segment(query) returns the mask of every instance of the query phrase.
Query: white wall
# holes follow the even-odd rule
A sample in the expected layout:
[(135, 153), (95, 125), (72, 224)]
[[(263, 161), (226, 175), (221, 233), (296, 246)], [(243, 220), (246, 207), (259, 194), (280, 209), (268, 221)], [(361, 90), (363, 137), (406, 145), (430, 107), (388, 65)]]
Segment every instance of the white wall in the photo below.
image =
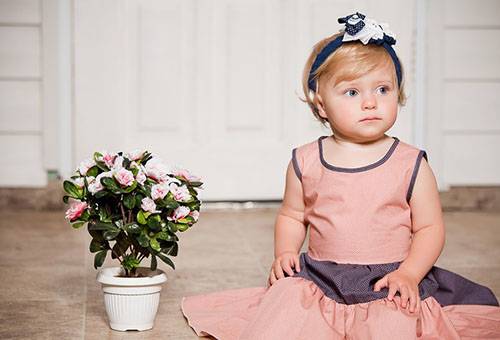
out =
[(0, 156), (0, 186), (44, 186), (47, 181), (44, 169), (43, 148), (43, 131), (42, 94), (43, 67), (42, 60), (42, 12), (40, 2), (35, 0), (10, 1), (2, 0), (0, 4)]
[(435, 166), (444, 185), (496, 185), (500, 184), (500, 44), (500, 1), (494, 0), (438, 0), (428, 2), (428, 80), (426, 84), (427, 90), (427, 142), (429, 146), (429, 161)]
[[(284, 166), (288, 160), (291, 147), (329, 132), (319, 129), (305, 105), (299, 102), (301, 69), (312, 44), (322, 37), (338, 30), (337, 17), (357, 10), (389, 24), (398, 37), (396, 49), (405, 66), (408, 105), (402, 109), (395, 127), (389, 133), (426, 149), (442, 190), (451, 185), (500, 185), (500, 158), (496, 149), (500, 142), (499, 108), (500, 102), (500, 41), (499, 0), (366, 1), (324, 0), (257, 1), (243, 0), (226, 1), (64, 0), (0, 0), (0, 153), (8, 156), (0, 158), (0, 186), (42, 186), (46, 184), (46, 170), (55, 169), (66, 176), (79, 160), (97, 148), (130, 148), (141, 143), (166, 157), (195, 170), (209, 182), (221, 184), (219, 193), (212, 192), (204, 199), (280, 198)], [(246, 172), (253, 166), (262, 166), (258, 170), (247, 172), (254, 178), (273, 177), (265, 192), (253, 191), (261, 181), (251, 182)], [(111, 129), (95, 125), (92, 117), (97, 117)], [(269, 50), (262, 61), (253, 51)], [(423, 43), (415, 50), (420, 33), (425, 33)], [(219, 178), (221, 169), (236, 176)], [(237, 196), (235, 187), (244, 180), (244, 185)], [(181, 143), (176, 142), (190, 131), (192, 135)], [(245, 72), (263, 66), (263, 73)], [(242, 76), (249, 78), (239, 83)], [(246, 104), (241, 98), (250, 98)]]

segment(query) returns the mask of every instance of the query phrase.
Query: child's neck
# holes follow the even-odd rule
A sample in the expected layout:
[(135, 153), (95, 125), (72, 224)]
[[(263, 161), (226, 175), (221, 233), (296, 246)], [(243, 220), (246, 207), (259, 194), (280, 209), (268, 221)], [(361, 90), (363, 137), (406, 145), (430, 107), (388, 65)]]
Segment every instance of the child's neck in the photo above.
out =
[(375, 138), (358, 139), (349, 137), (343, 136), (337, 133), (333, 133), (331, 137), (334, 143), (341, 147), (350, 148), (360, 148), (358, 149), (372, 148), (382, 144), (385, 144), (387, 139), (391, 139), (391, 137), (385, 134)]

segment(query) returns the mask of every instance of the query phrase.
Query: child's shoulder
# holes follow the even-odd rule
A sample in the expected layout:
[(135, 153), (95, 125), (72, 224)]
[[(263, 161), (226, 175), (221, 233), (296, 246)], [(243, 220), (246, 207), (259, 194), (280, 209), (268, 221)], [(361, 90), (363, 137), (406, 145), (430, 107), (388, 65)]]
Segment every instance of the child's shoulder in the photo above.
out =
[(398, 145), (399, 153), (403, 156), (407, 156), (411, 158), (417, 157), (418, 158), (422, 158), (422, 157), (428, 160), (427, 156), (427, 152), (423, 149), (399, 139), (398, 140)]

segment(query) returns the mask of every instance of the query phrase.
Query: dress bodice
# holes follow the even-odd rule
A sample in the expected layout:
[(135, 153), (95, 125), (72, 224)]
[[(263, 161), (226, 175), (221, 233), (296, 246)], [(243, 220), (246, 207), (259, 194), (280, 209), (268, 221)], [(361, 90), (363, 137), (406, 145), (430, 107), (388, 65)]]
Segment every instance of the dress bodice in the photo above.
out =
[(409, 252), (411, 240), (411, 214), (409, 202), (422, 156), (427, 159), (425, 152), (394, 137), (394, 141), (384, 156), (375, 163), (357, 168), (343, 168), (328, 164), (323, 155), (323, 139), (328, 136), (323, 136), (314, 141), (294, 149), (292, 155), (294, 169), (302, 184), (305, 205), (304, 219), (310, 229), (308, 255), (316, 260), (328, 260), (340, 263), (369, 264), (394, 262), (404, 260)]

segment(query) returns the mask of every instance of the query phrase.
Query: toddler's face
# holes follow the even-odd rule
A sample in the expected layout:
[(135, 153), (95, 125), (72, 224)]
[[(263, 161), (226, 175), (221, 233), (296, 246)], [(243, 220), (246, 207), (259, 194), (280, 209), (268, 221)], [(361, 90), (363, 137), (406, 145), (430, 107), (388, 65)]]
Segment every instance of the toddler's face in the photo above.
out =
[(393, 80), (394, 65), (389, 64), (381, 66), (359, 78), (349, 81), (343, 81), (334, 85), (333, 78), (319, 86), (318, 108), (320, 116), (328, 120), (334, 133), (359, 141), (369, 141), (380, 137), (393, 126), (397, 116), (398, 104), (398, 89)]

